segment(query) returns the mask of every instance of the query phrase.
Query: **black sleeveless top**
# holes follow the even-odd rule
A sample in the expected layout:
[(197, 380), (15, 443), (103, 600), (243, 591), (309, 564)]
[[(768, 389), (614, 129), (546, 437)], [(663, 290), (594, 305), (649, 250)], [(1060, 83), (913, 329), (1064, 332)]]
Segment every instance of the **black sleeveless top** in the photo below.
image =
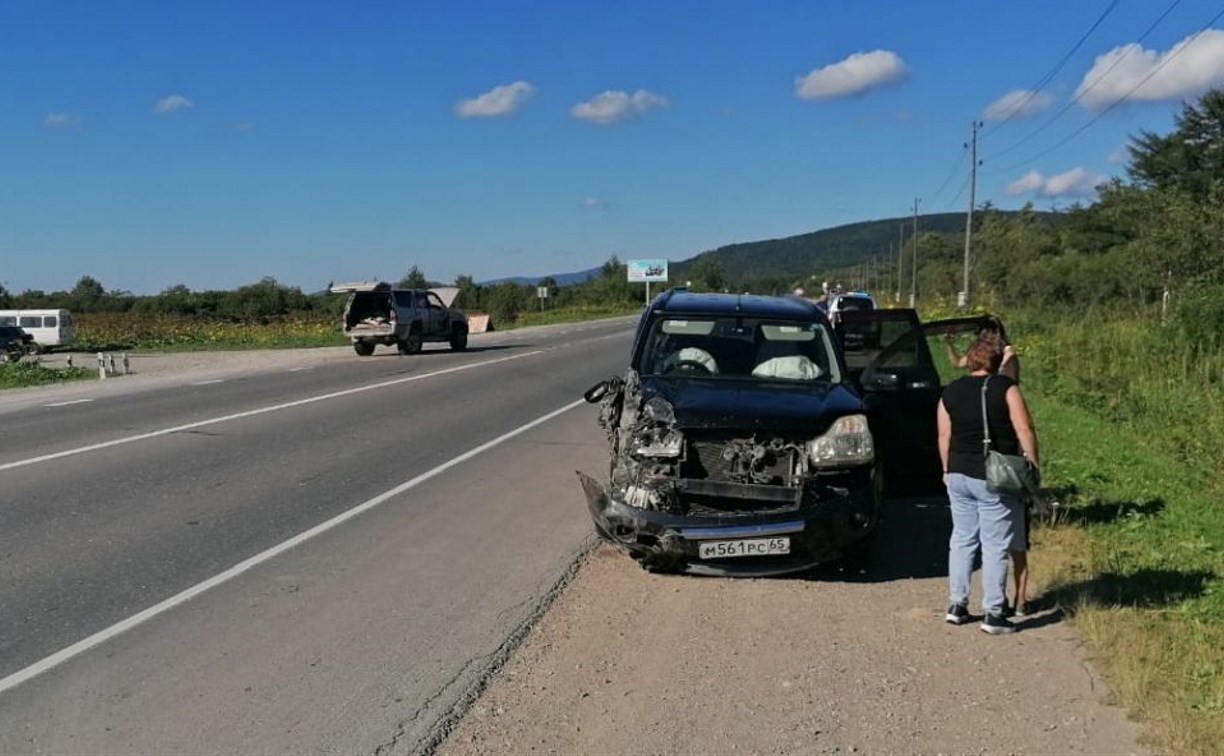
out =
[[(988, 376), (965, 376), (950, 383), (944, 390), (942, 400), (951, 420), (951, 436), (948, 466), (948, 473), (959, 473), (978, 479), (985, 479), (981, 394), (982, 385)], [(990, 377), (986, 400), (987, 413), (993, 449), (1005, 454), (1018, 455), (1020, 451), (1019, 441), (1012, 425), (1005, 397), (1007, 390), (1016, 384), (1009, 376), (995, 374)]]

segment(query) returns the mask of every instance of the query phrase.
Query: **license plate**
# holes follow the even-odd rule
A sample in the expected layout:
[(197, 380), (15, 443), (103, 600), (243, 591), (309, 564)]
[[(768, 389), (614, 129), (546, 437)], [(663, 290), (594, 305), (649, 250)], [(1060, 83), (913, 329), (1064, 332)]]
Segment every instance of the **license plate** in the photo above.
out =
[(790, 540), (787, 536), (774, 538), (752, 539), (725, 541), (704, 541), (699, 544), (699, 558), (704, 559), (715, 559), (739, 557), (777, 555), (790, 553)]

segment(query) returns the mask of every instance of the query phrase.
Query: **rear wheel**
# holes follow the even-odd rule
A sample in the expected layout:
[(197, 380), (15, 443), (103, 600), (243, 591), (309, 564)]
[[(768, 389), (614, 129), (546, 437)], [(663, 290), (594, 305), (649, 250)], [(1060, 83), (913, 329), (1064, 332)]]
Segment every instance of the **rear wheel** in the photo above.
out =
[(373, 354), (375, 347), (373, 343), (365, 341), (353, 341), (353, 347), (356, 354), (360, 356), (369, 356)]
[(405, 355), (419, 353), (422, 349), (423, 345), (423, 341), (420, 330), (414, 326), (405, 338), (397, 343), (398, 352)]
[(28, 354), (35, 355), (40, 354), (48, 350), (36, 342), (31, 341), (26, 344), (26, 351)]
[(467, 348), (468, 334), (468, 329), (462, 325), (456, 325), (453, 329), (449, 341), (450, 346), (453, 351), (461, 351)]

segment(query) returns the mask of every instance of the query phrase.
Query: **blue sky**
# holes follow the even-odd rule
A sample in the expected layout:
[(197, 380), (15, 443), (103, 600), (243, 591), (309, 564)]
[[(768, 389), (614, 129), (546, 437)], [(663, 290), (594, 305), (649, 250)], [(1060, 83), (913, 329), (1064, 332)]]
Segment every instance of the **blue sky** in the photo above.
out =
[[(969, 123), (983, 117), (979, 201), (1061, 207), (1090, 198), (1093, 182), (1121, 172), (1120, 149), (1137, 129), (1167, 130), (1183, 99), (1224, 83), (1224, 22), (1179, 48), (1222, 10), (1217, 0), (1041, 0), (1023, 3), (822, 1), (488, 2), (229, 2), (6, 0), (0, 7), (0, 278), (10, 291), (65, 289), (88, 273), (110, 288), (150, 294), (181, 282), (194, 289), (230, 288), (270, 276), (312, 292), (334, 279), (397, 278), (414, 263), (436, 280), (546, 274), (591, 268), (610, 256), (686, 258), (722, 244), (784, 236), (860, 220), (905, 215), (917, 195), (925, 212), (965, 209)], [(1040, 90), (1032, 91), (1104, 13), (1104, 19)], [(1170, 5), (1173, 9), (1140, 44), (1134, 44)]]

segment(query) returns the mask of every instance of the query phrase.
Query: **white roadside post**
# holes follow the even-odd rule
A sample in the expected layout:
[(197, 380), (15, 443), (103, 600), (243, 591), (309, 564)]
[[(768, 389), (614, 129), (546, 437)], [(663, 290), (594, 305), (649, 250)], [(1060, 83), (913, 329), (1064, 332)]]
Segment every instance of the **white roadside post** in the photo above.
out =
[(102, 352), (98, 352), (96, 356), (98, 367), (99, 379), (105, 380), (107, 376), (105, 360), (105, 356)]

